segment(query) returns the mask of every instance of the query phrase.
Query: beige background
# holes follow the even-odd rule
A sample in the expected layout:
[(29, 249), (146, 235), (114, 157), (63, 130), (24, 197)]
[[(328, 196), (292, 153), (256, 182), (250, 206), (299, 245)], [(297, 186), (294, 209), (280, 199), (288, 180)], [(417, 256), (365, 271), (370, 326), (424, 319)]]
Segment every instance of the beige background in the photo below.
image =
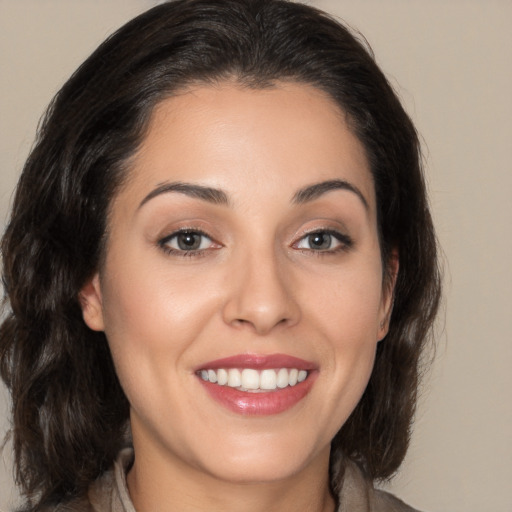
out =
[[(393, 483), (392, 490), (414, 506), (427, 511), (474, 512), (512, 512), (512, 344), (510, 340), (512, 328), (512, 30), (512, 2), (508, 0), (364, 0), (320, 0), (314, 3), (340, 16), (352, 26), (362, 31), (374, 48), (377, 59), (397, 89), (424, 138), (432, 204), (440, 240), (447, 258), (445, 316), (441, 325), (437, 362), (424, 390), (411, 450), (400, 474)], [(41, 112), (62, 83), (99, 42), (122, 23), (157, 2), (147, 0), (0, 0), (0, 225), (5, 220), (15, 182), (31, 144)], [(0, 465), (0, 511), (16, 501), (12, 483), (8, 445)], [(7, 428), (8, 399), (0, 387), (0, 432)]]

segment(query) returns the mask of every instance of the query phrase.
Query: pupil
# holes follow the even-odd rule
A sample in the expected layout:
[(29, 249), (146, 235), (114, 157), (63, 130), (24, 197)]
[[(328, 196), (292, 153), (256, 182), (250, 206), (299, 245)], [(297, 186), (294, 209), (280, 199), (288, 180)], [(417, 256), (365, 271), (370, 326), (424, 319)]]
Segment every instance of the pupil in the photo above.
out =
[(178, 245), (180, 249), (185, 250), (197, 249), (200, 245), (200, 236), (194, 233), (183, 233), (178, 236)]
[(331, 242), (331, 235), (323, 233), (318, 233), (310, 235), (309, 240), (311, 247), (317, 249), (329, 249)]

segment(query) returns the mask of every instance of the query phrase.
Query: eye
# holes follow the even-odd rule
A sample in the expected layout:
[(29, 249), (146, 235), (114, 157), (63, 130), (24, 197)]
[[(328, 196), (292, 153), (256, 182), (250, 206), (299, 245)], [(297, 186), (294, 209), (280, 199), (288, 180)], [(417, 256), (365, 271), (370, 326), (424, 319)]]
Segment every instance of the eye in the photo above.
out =
[(350, 248), (352, 245), (352, 240), (346, 235), (334, 231), (324, 230), (320, 230), (308, 234), (302, 238), (295, 244), (295, 248), (305, 250), (321, 252), (335, 252), (339, 250), (344, 250)]
[(203, 250), (217, 247), (217, 246), (208, 235), (199, 231), (189, 230), (184, 230), (172, 234), (159, 241), (159, 245), (165, 250), (170, 253), (177, 252), (183, 253), (204, 251)]

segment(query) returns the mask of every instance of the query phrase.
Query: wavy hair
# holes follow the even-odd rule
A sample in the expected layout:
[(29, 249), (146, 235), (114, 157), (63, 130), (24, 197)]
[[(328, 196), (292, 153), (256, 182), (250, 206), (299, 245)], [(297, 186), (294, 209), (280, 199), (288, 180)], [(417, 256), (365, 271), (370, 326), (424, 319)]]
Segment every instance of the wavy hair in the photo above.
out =
[(109, 205), (130, 171), (130, 158), (140, 145), (155, 104), (187, 86), (235, 79), (242, 87), (263, 88), (282, 80), (312, 85), (326, 92), (346, 113), (350, 127), (366, 150), (376, 190), (380, 243), (384, 266), (388, 269), (392, 250), (398, 249), (400, 262), (389, 332), (378, 346), (374, 369), (361, 401), (332, 442), (331, 465), (344, 456), (357, 462), (369, 478), (387, 478), (397, 470), (406, 453), (422, 367), (422, 357), (439, 303), (440, 283), (434, 230), (428, 206), (418, 137), (414, 127), (368, 47), (339, 22), (312, 7), (284, 0), (177, 0), (158, 5), (126, 24), (108, 39), (80, 66), (50, 104), (18, 184), (9, 222), (0, 246), (3, 259), (4, 317), (0, 327), (0, 372), (12, 396), (12, 433), (16, 478), (32, 511), (85, 494), (88, 485), (108, 469), (126, 439), (129, 405), (117, 378), (104, 334), (89, 330), (84, 323), (77, 293), (101, 265), (107, 236)]

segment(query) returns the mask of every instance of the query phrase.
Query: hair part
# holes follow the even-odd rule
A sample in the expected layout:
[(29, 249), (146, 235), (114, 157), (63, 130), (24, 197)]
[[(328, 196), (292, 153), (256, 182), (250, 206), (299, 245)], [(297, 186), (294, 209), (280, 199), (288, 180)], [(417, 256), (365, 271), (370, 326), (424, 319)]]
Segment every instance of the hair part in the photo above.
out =
[(361, 401), (333, 441), (332, 463), (345, 456), (357, 462), (370, 478), (387, 478), (397, 470), (407, 450), (421, 369), (420, 362), (439, 303), (440, 285), (435, 236), (427, 202), (418, 138), (413, 125), (368, 49), (336, 20), (311, 7), (282, 0), (176, 0), (150, 9), (114, 33), (86, 60), (61, 89), (49, 107), (17, 187), (12, 214), (1, 245), (7, 314), (0, 327), (0, 372), (12, 395), (12, 430), (17, 478), (32, 510), (83, 495), (91, 482), (109, 468), (126, 439), (129, 405), (119, 383), (104, 334), (90, 331), (83, 322), (78, 292), (102, 264), (107, 236), (109, 204), (130, 173), (130, 160), (140, 145), (155, 105), (183, 88), (235, 79), (242, 87), (265, 88), (281, 80), (309, 84), (327, 93), (346, 113), (349, 125), (366, 150), (376, 190), (378, 226), (386, 283), (390, 284), (389, 262), (397, 250), (400, 262), (388, 335), (378, 346), (374, 370)]

